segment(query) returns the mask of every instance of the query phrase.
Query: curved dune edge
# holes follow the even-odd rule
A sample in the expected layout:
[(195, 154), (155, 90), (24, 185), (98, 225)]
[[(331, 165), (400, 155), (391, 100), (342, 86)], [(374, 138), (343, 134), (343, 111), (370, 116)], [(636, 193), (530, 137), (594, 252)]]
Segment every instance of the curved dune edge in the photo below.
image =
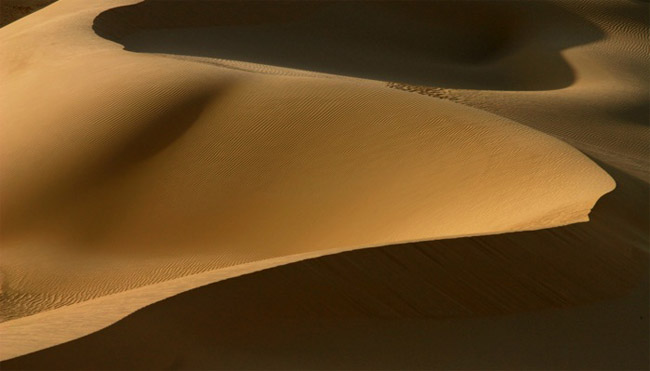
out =
[[(648, 188), (643, 182), (605, 166), (617, 181), (617, 190), (603, 198), (591, 213), (591, 222), (537, 231), (442, 240), (351, 251), (285, 265), (195, 289), (148, 306), (104, 329), (74, 341), (1, 363), (3, 369), (32, 370), (57, 369), (282, 369), (508, 369), (643, 369), (648, 363), (648, 253), (648, 234), (636, 233), (647, 228), (650, 214), (640, 209), (634, 217), (627, 212), (635, 209), (635, 198), (647, 198)], [(504, 348), (518, 350), (516, 359), (502, 357)]]
[[(79, 303), (17, 319), (0, 323), (0, 361), (7, 360), (44, 349), (79, 338), (107, 327), (139, 309), (183, 292), (213, 283), (266, 269), (342, 252), (373, 247), (344, 248), (316, 251), (256, 261), (182, 277), (85, 301)], [(575, 219), (565, 220), (563, 225), (587, 221), (590, 209), (581, 214), (575, 214)], [(49, 334), (35, 337), (34, 334)], [(555, 222), (559, 219), (551, 217)], [(472, 237), (470, 235), (456, 237)], [(404, 243), (417, 241), (401, 241)]]
[[(3, 336), (0, 340), (0, 360), (6, 360), (73, 340), (104, 328), (139, 309), (153, 303), (197, 287), (273, 267), (329, 254), (346, 251), (346, 248), (327, 251), (320, 251), (253, 262), (179, 278), (110, 295), (18, 319), (0, 323), (0, 332)], [(51, 334), (47, 336), (32, 336), (36, 333)]]
[[(359, 249), (373, 248), (373, 246), (363, 246), (313, 251), (251, 262), (185, 276), (80, 302), (75, 304), (0, 323), (0, 361), (14, 358), (76, 339), (107, 327), (139, 309), (164, 299), (195, 288), (266, 269), (328, 255)], [(523, 231), (562, 226), (574, 223), (589, 221), (589, 213), (595, 202), (591, 204), (572, 208), (570, 214), (564, 210), (547, 216), (534, 224), (522, 224), (518, 231)], [(461, 238), (473, 236), (469, 234), (460, 236), (441, 236), (437, 239)], [(513, 230), (491, 232), (491, 234), (513, 232)], [(397, 241), (393, 244), (415, 242), (419, 241)], [(34, 334), (49, 334), (45, 336), (34, 336)]]
[[(397, 102), (396, 106), (408, 107), (403, 113), (416, 111), (421, 117), (434, 118), (440, 121), (437, 111), (444, 112), (444, 118), (453, 122), (452, 117), (461, 117), (471, 119), (474, 123), (488, 122), (490, 127), (484, 132), (474, 133), (474, 137), (459, 139), (464, 146), (479, 138), (481, 134), (488, 134), (488, 140), (482, 143), (493, 150), (498, 146), (489, 141), (511, 136), (522, 140), (521, 145), (526, 149), (501, 153), (497, 151), (496, 161), (489, 166), (497, 166), (495, 173), (506, 172), (512, 169), (506, 160), (522, 154), (538, 158), (536, 162), (519, 162), (517, 169), (525, 169), (533, 171), (525, 175), (538, 175), (525, 185), (517, 185), (522, 188), (529, 186), (525, 191), (519, 190), (519, 198), (509, 199), (501, 195), (494, 199), (487, 199), (488, 207), (483, 206), (487, 212), (483, 217), (495, 217), (506, 212), (518, 212), (519, 214), (511, 220), (501, 220), (491, 224), (481, 225), (479, 229), (474, 222), (468, 222), (468, 226), (459, 229), (453, 222), (449, 222), (447, 228), (443, 228), (436, 235), (430, 232), (432, 225), (424, 223), (413, 229), (408, 229), (414, 220), (430, 220), (433, 216), (422, 210), (427, 205), (406, 205), (413, 208), (403, 214), (407, 215), (415, 210), (421, 213), (409, 221), (405, 221), (404, 230), (393, 232), (389, 231), (373, 240), (358, 240), (353, 236), (349, 236), (325, 243), (317, 241), (321, 244), (308, 244), (309, 240), (303, 240), (297, 235), (287, 240), (295, 244), (284, 251), (277, 251), (272, 254), (282, 255), (305, 249), (323, 249), (268, 259), (262, 259), (233, 267), (206, 272), (176, 280), (172, 280), (84, 302), (66, 307), (3, 323), (0, 327), (3, 335), (1, 352), (3, 360), (70, 340), (109, 325), (122, 317), (143, 306), (183, 291), (212, 282), (280, 264), (284, 264), (329, 253), (339, 252), (347, 249), (324, 249), (327, 246), (335, 245), (355, 248), (415, 240), (423, 240), (437, 238), (449, 238), (455, 236), (470, 236), (474, 233), (479, 234), (497, 233), (553, 227), (587, 220), (588, 211), (600, 197), (614, 188), (614, 182), (608, 175), (582, 154), (560, 141), (496, 116), (448, 102), (432, 102), (426, 98), (388, 90), (378, 90), (376, 82), (357, 82), (353, 83), (334, 81), (327, 83), (320, 81), (318, 87), (323, 90), (316, 93), (309, 90), (315, 87), (304, 81), (287, 83), (272, 77), (244, 77), (237, 72), (222, 71), (223, 75), (218, 80), (223, 83), (214, 92), (214, 84), (209, 87), (201, 86), (198, 92), (188, 88), (189, 92), (179, 89), (172, 97), (166, 96), (160, 98), (163, 103), (151, 103), (155, 108), (171, 103), (178, 104), (183, 112), (198, 102), (200, 108), (195, 121), (190, 120), (193, 128), (198, 127), (206, 128), (210, 122), (210, 118), (223, 112), (237, 111), (238, 103), (255, 94), (262, 100), (275, 96), (276, 91), (288, 92), (290, 100), (307, 94), (306, 100), (313, 99), (318, 102), (326, 102), (333, 96), (352, 98), (362, 97), (364, 101), (373, 104), (372, 108), (379, 110), (388, 102)], [(111, 62), (126, 63), (160, 63), (159, 67), (166, 72), (159, 74), (147, 76), (152, 79), (157, 77), (168, 78), (180, 68), (189, 68), (196, 65), (197, 75), (181, 83), (186, 87), (197, 83), (215, 71), (206, 66), (199, 67), (195, 64), (182, 63), (163, 59), (159, 57), (137, 56), (123, 52), (113, 44), (92, 37), (92, 42), (84, 40), (91, 47), (97, 47), (98, 61), (102, 58), (115, 57)], [(156, 167), (166, 163), (164, 156), (168, 155), (167, 160), (177, 160), (183, 153), (183, 142), (206, 135), (205, 133), (193, 134), (190, 129), (187, 135), (181, 136), (180, 147), (169, 146), (169, 150), (152, 162), (154, 178)], [(68, 5), (72, 7), (78, 6), (85, 10), (77, 14), (87, 27), (91, 15), (107, 5), (102, 5), (90, 12), (90, 2), (64, 1), (46, 10), (52, 13), (59, 9), (65, 13)], [(30, 87), (42, 85), (33, 81), (16, 79), (7, 84), (14, 89), (29, 91)], [(16, 167), (38, 161), (39, 153), (22, 152), (14, 147), (16, 157), (26, 153), (24, 163), (11, 164)], [(55, 333), (55, 337), (48, 339), (28, 339), (26, 335), (34, 330)], [(418, 190), (436, 177), (440, 177), (440, 173), (434, 173), (430, 179), (418, 179), (420, 183), (412, 184), (410, 190)], [(92, 310), (93, 315), (99, 314), (95, 310), (102, 311), (99, 319), (91, 324), (87, 323), (88, 318), (79, 316)], [(554, 190), (550, 193), (536, 183), (547, 175), (554, 179), (546, 186)], [(97, 64), (96, 75), (90, 74), (91, 79), (104, 74), (107, 65)], [(12, 99), (20, 102), (20, 95), (7, 97), (2, 103), (4, 107), (11, 107)], [(156, 117), (149, 117), (150, 112), (135, 114), (145, 116), (145, 125), (156, 123)], [(131, 98), (146, 91), (133, 91), (122, 97), (124, 105)], [(28, 22), (39, 22), (35, 16), (12, 25), (12, 29)], [(19, 194), (25, 190), (21, 186), (30, 182), (11, 184), (10, 190), (20, 190)], [(455, 176), (459, 179), (466, 179), (465, 174), (451, 171), (443, 176)], [(27, 180), (38, 179), (44, 174), (21, 174)], [(429, 206), (446, 198), (449, 195), (443, 194), (429, 201)], [(409, 179), (408, 175), (418, 174), (423, 168), (405, 171), (404, 178)], [(512, 175), (502, 176), (489, 179), (497, 183), (506, 179), (512, 179)], [(22, 111), (13, 116), (19, 118), (18, 122), (29, 122), (28, 116), (22, 116)], [(110, 314), (103, 312), (109, 303), (118, 302)], [(531, 201), (540, 207), (540, 211), (532, 208), (527, 210), (523, 209), (524, 204), (528, 206)], [(276, 90), (257, 92), (260, 87), (275, 85)], [(348, 231), (362, 230), (369, 226), (362, 223), (353, 227)], [(503, 203), (504, 200), (515, 203), (507, 208), (493, 207)], [(43, 144), (55, 149), (57, 144), (48, 142), (49, 138), (44, 138)], [(80, 41), (87, 36), (88, 29), (83, 29), (78, 36)], [(125, 160), (119, 158), (110, 166), (122, 166)], [(542, 173), (536, 173), (529, 168), (533, 166), (540, 166)], [(65, 75), (65, 68), (60, 70), (58, 65), (53, 71)], [(76, 220), (78, 210), (73, 210), (69, 217)], [(52, 24), (59, 26), (66, 24), (59, 20), (53, 20)], [(276, 243), (283, 248), (289, 244), (281, 240)], [(452, 155), (466, 152), (472, 148), (464, 148), (464, 151), (452, 152)], [(76, 153), (64, 154), (62, 162), (66, 160), (65, 155), (74, 157)], [(349, 121), (357, 116), (341, 116)], [(105, 53), (104, 47), (111, 50), (116, 54)], [(176, 94), (184, 97), (180, 102), (176, 99)], [(395, 162), (391, 168), (394, 172), (398, 168)], [(455, 190), (456, 196), (463, 195), (462, 191)], [(107, 245), (117, 245), (116, 241), (109, 241)], [(424, 153), (416, 151), (410, 155), (421, 155)], [(107, 97), (100, 95), (96, 103)], [(44, 32), (49, 32), (47, 25), (43, 25)], [(382, 180), (386, 174), (381, 174), (377, 179)], [(60, 84), (68, 84), (64, 77)], [(19, 132), (16, 143), (21, 143)], [(375, 201), (387, 195), (376, 196)], [(145, 298), (151, 290), (156, 292)], [(390, 217), (382, 222), (392, 222)], [(82, 317), (84, 322), (76, 327)], [(44, 99), (48, 97), (45, 87)], [(15, 37), (21, 37), (20, 33), (16, 32)], [(85, 90), (80, 89), (81, 95), (85, 94)], [(479, 183), (474, 178), (474, 187)], [(94, 60), (88, 56), (86, 62)], [(174, 153), (175, 148), (180, 148), (179, 152)], [(136, 185), (143, 179), (136, 179)], [(580, 191), (580, 198), (574, 196)], [(449, 145), (449, 149), (454, 149), (454, 145)], [(42, 13), (43, 17), (52, 16)], [(465, 191), (473, 187), (466, 186)], [(109, 190), (108, 195), (115, 196)], [(76, 47), (83, 47), (80, 42)], [(518, 187), (511, 187), (512, 192)], [(133, 179), (126, 178), (127, 183)], [(60, 32), (55, 28), (53, 33)], [(425, 157), (431, 154), (424, 152)], [(440, 217), (440, 213), (432, 215)], [(211, 115), (203, 116), (207, 112)], [(406, 150), (406, 147), (397, 147)], [(212, 78), (211, 83), (216, 82)], [(333, 230), (337, 229), (335, 224)]]

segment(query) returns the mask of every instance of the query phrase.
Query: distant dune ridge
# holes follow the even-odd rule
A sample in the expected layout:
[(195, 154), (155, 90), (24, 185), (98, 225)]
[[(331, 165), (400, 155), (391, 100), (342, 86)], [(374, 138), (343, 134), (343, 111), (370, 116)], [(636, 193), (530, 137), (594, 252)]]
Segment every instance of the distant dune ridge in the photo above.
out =
[[(2, 131), (0, 136), (2, 228), (0, 355), (5, 368), (268, 368), (365, 368), (399, 367), (403, 346), (387, 349), (389, 328), (374, 319), (386, 316), (407, 323), (409, 318), (489, 318), (494, 315), (539, 316), (531, 312), (563, 307), (559, 327), (582, 315), (592, 321), (631, 315), (610, 338), (594, 333), (599, 357), (573, 357), (554, 347), (546, 358), (526, 348), (510, 367), (636, 367), (647, 360), (648, 318), (637, 314), (647, 309), (648, 253), (648, 5), (635, 2), (294, 2), (62, 0), (0, 29)], [(279, 304), (254, 325), (273, 334), (286, 315), (310, 331), (324, 331), (323, 342), (295, 354), (271, 353), (249, 362), (245, 348), (260, 346), (236, 333), (246, 331), (242, 317), (232, 318), (232, 327), (210, 319), (214, 300), (242, 282), (271, 291), (294, 288), (306, 268), (304, 292), (291, 299), (278, 291)], [(323, 344), (362, 335), (333, 323), (311, 328), (321, 318), (366, 318), (373, 323), (379, 355), (368, 349), (366, 361), (340, 359)], [(197, 337), (190, 346), (158, 338), (143, 342), (128, 340), (130, 330), (144, 340), (150, 327)], [(420, 356), (404, 364), (409, 367), (487, 367), (477, 363), (457, 364), (457, 357)], [(169, 329), (162, 318), (176, 315), (185, 309), (206, 321), (203, 335), (188, 322)], [(280, 269), (222, 282), (165, 300), (173, 295), (228, 278), (289, 263)], [(426, 325), (421, 339), (453, 335), (447, 328)], [(397, 282), (413, 282), (396, 288), (386, 277), (402, 267), (422, 279), (404, 274)], [(504, 368), (507, 360), (480, 357), (494, 351), (477, 345), (477, 359)], [(394, 257), (377, 266), (386, 276), (366, 274), (383, 253)], [(275, 340), (289, 347), (302, 335), (289, 331)], [(323, 255), (385, 245), (397, 245), (300, 262)], [(595, 208), (592, 222), (565, 227), (585, 220), (600, 197), (610, 192)], [(118, 344), (111, 351), (124, 357), (107, 357), (102, 344)], [(610, 343), (623, 337), (635, 345), (618, 348)], [(565, 330), (568, 336), (585, 332), (586, 325)], [(450, 356), (470, 343), (458, 342)], [(547, 270), (531, 262), (546, 259)], [(216, 352), (207, 359), (200, 347)], [(579, 348), (584, 337), (572, 338)], [(161, 348), (167, 355), (154, 360)]]
[(38, 10), (52, 3), (57, 0), (3, 0), (0, 4), (0, 26), (4, 26)]

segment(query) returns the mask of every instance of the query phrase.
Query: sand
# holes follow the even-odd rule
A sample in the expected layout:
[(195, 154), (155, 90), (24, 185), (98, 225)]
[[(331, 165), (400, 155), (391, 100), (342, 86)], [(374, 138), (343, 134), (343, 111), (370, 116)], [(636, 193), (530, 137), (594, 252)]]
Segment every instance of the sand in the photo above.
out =
[(4, 26), (38, 10), (54, 2), (56, 0), (4, 0), (0, 5), (0, 26)]
[[(8, 368), (463, 368), (581, 368), (588, 367), (639, 368), (648, 363), (647, 281), (648, 277), (648, 47), (647, 5), (634, 2), (342, 3), (159, 1), (98, 1), (62, 0), (0, 29), (2, 80), (2, 194), (2, 313), (0, 355), (3, 360), (36, 352), (1, 364)], [(502, 338), (503, 347), (517, 347), (520, 357), (499, 358), (486, 337)], [(235, 278), (180, 295), (193, 288), (279, 265), (284, 267)], [(260, 339), (269, 337), (279, 344), (260, 354)], [(37, 351), (96, 332), (89, 336), (41, 352)], [(317, 343), (298, 340), (323, 333)], [(483, 334), (468, 342), (462, 332)], [(548, 346), (564, 334), (563, 345)], [(433, 338), (450, 338), (444, 347)], [(459, 354), (476, 353), (463, 362)], [(393, 332), (404, 341), (390, 340)], [(541, 330), (545, 337), (531, 340)]]

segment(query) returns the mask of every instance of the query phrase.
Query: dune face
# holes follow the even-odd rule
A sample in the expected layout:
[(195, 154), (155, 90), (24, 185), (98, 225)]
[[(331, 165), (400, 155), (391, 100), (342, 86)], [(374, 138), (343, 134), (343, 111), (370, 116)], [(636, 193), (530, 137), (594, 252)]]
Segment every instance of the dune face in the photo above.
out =
[[(552, 229), (398, 245), (360, 250), (299, 262), (202, 287), (149, 306), (109, 327), (81, 339), (2, 363), (5, 369), (317, 369), (408, 369), (485, 368), (642, 369), (648, 362), (648, 259), (643, 247), (647, 245), (648, 212), (634, 210), (636, 201), (625, 195), (648, 196), (647, 184), (607, 166), (606, 170), (618, 181), (617, 189), (600, 200), (591, 214), (591, 222)], [(75, 316), (88, 320), (88, 311), (79, 311)], [(160, 288), (152, 287), (141, 294), (152, 295)]]
[[(451, 329), (438, 323), (441, 318), (472, 319), (463, 331), (479, 328), (484, 337), (498, 327), (542, 319), (550, 308), (568, 311), (548, 318), (562, 328), (584, 315), (588, 318), (567, 337), (584, 346), (584, 330), (604, 317), (643, 313), (648, 270), (648, 101), (647, 6), (629, 2), (291, 2), (63, 0), (0, 29), (2, 93), (0, 227), (2, 288), (0, 355), (6, 368), (334, 368), (524, 367), (634, 367), (647, 360), (647, 332), (635, 330), (630, 319), (608, 338), (596, 330), (597, 348), (612, 349), (595, 357), (574, 357), (554, 347), (546, 360), (530, 346), (508, 366), (492, 356), (494, 349), (477, 347), (476, 363), (455, 363), (466, 350)], [(366, 361), (339, 358), (328, 346), (339, 338), (358, 339), (342, 343), (362, 348), (368, 327), (376, 328), (377, 352), (365, 349)], [(457, 340), (446, 358), (422, 356), (400, 365), (409, 343), (422, 354), (422, 344), (442, 335)], [(255, 343), (253, 327), (277, 340), (276, 351), (246, 362)], [(409, 338), (409, 318), (427, 319), (426, 331), (391, 349), (388, 333)], [(300, 349), (303, 358), (285, 352), (302, 337), (322, 330), (327, 336)], [(225, 279), (287, 263), (284, 267), (218, 283), (165, 300), (175, 294)], [(96, 332), (147, 305), (160, 301), (102, 331), (44, 351), (27, 354)], [(482, 325), (479, 318), (520, 315), (511, 321)], [(159, 335), (178, 332), (195, 339), (182, 344)], [(593, 222), (561, 227), (586, 220), (597, 199), (616, 188), (594, 209)], [(392, 246), (299, 262), (324, 255), (384, 245)], [(512, 336), (525, 339), (540, 328), (533, 326)], [(634, 347), (611, 348), (613, 341), (633, 341)], [(386, 283), (393, 269), (404, 269), (393, 284)], [(268, 297), (251, 291), (251, 287), (268, 288)], [(283, 325), (307, 329), (282, 334)], [(164, 318), (189, 318), (171, 326)], [(233, 299), (241, 289), (247, 299)], [(611, 318), (605, 328), (618, 328)]]

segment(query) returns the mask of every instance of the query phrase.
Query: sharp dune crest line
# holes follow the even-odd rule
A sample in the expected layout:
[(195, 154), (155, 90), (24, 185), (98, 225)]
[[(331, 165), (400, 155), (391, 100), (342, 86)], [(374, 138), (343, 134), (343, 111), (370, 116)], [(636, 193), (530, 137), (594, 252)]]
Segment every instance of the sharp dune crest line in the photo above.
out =
[[(617, 187), (613, 178), (581, 151), (641, 179), (648, 173), (641, 143), (648, 129), (634, 126), (615, 140), (606, 137), (605, 124), (595, 123), (593, 134), (585, 134), (586, 121), (575, 121), (575, 130), (562, 125), (585, 113), (598, 80), (599, 39), (610, 32), (625, 40), (639, 37), (638, 27), (607, 29), (608, 17), (590, 13), (582, 22), (580, 5), (537, 5), (540, 11), (580, 25), (585, 31), (566, 44), (539, 36), (544, 23), (522, 28), (522, 35), (539, 38), (549, 48), (543, 52), (529, 50), (517, 36), (516, 22), (482, 37), (495, 48), (486, 51), (473, 44), (466, 50), (443, 39), (431, 38), (439, 55), (419, 55), (421, 45), (391, 40), (404, 46), (367, 74), (358, 74), (359, 67), (311, 49), (282, 66), (277, 54), (250, 44), (268, 25), (268, 16), (288, 25), (259, 44), (304, 30), (307, 24), (328, 24), (341, 9), (312, 5), (274, 13), (242, 13), (235, 3), (188, 1), (182, 13), (173, 9), (184, 2), (120, 0), (62, 0), (0, 29), (1, 182), (2, 307), (0, 329), (0, 360), (6, 360), (70, 341), (99, 330), (145, 306), (196, 287), (267, 268), (338, 252), (400, 243), (537, 230), (586, 221), (599, 198)], [(621, 104), (641, 112), (642, 81), (615, 92)], [(629, 46), (635, 60), (607, 75), (611, 81), (633, 77), (644, 57), (637, 47)], [(366, 22), (386, 22), (385, 13), (413, 17), (412, 9), (378, 3)], [(559, 118), (537, 103), (546, 98), (563, 108), (563, 98), (577, 105)], [(524, 12), (522, 6), (487, 6), (486, 11), (504, 19)], [(435, 27), (418, 19), (404, 31), (416, 34)], [(204, 7), (222, 6), (225, 16), (201, 18)], [(239, 45), (222, 44), (220, 26), (233, 33)], [(448, 19), (443, 27), (458, 27), (466, 19)], [(548, 67), (548, 80), (528, 69)], [(527, 117), (517, 105), (529, 107), (537, 116)], [(201, 45), (196, 32), (212, 37)], [(371, 61), (378, 49), (363, 50)], [(612, 112), (616, 107), (598, 106), (597, 110)], [(400, 82), (389, 78), (386, 71), (394, 71)], [(365, 32), (354, 42), (368, 43)], [(404, 60), (404, 70), (392, 68)]]

